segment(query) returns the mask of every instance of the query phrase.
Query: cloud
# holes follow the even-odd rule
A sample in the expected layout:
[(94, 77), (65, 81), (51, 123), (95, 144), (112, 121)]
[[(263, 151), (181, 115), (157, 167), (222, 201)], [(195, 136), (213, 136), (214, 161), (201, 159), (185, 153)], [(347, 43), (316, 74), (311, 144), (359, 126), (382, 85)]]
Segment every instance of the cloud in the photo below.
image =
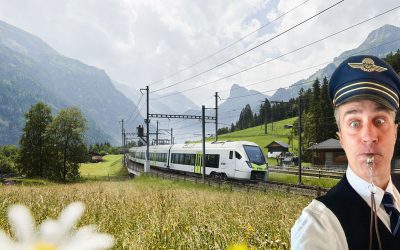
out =
[[(139, 89), (150, 83), (166, 77), (195, 63), (216, 51), (229, 45), (303, 2), (304, 0), (267, 1), (257, 0), (196, 1), (154, 0), (73, 0), (69, 1), (55, 0), (0, 0), (0, 19), (38, 36), (64, 55), (78, 59), (85, 63), (104, 69), (112, 79)], [(158, 93), (163, 94), (173, 91), (180, 91), (212, 81), (295, 49), (381, 12), (399, 3), (395, 0), (355, 0), (342, 3), (316, 18), (221, 67), (194, 79)], [(258, 68), (193, 91), (184, 92), (198, 104), (207, 99), (211, 104), (214, 91), (221, 91), (221, 96), (226, 97), (232, 84), (245, 85), (328, 61), (346, 50), (355, 48), (364, 40), (370, 31), (387, 23), (398, 25), (399, 10), (397, 10), (346, 32), (305, 49), (266, 64)], [(199, 73), (240, 53), (278, 34), (336, 2), (310, 0), (272, 24), (214, 56), (174, 76), (151, 86), (155, 90)], [(289, 85), (294, 82), (311, 74), (313, 69), (263, 84), (253, 85), (254, 89), (263, 91)]]

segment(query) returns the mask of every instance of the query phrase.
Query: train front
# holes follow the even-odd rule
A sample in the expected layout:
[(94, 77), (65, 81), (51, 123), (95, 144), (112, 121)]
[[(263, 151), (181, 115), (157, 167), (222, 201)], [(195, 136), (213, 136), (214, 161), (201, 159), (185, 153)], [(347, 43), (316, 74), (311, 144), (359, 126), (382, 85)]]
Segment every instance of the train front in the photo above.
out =
[(246, 162), (251, 171), (250, 174), (250, 180), (267, 180), (268, 176), (268, 165), (266, 161), (265, 157), (261, 149), (257, 144), (257, 146), (253, 145), (243, 145), (244, 150), (247, 156), (247, 158)]

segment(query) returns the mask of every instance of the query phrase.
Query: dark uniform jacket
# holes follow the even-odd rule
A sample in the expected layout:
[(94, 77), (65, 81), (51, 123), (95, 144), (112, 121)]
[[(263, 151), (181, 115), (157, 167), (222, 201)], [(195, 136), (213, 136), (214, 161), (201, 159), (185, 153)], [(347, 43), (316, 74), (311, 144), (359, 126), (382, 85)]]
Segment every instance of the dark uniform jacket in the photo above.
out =
[[(358, 250), (369, 249), (370, 225), (370, 216), (371, 210), (369, 206), (357, 192), (350, 185), (345, 175), (338, 184), (334, 187), (325, 195), (317, 198), (317, 200), (321, 202), (333, 212), (338, 219), (344, 231), (349, 249), (354, 250)], [(393, 249), (400, 250), (400, 238), (395, 239), (391, 233), (378, 217), (378, 227), (383, 250), (384, 249)], [(398, 190), (400, 190), (400, 176), (396, 176), (392, 175), (392, 181)], [(375, 228), (373, 228), (373, 249), (379, 249)]]

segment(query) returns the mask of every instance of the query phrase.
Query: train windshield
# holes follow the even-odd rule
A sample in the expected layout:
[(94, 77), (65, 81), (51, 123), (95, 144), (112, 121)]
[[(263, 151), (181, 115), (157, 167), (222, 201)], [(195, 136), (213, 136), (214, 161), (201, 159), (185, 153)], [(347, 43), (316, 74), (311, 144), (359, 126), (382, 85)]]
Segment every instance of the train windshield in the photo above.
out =
[(255, 146), (245, 145), (243, 146), (248, 157), (250, 162), (252, 162), (258, 164), (258, 165), (265, 164), (266, 162), (264, 155), (260, 148), (261, 147)]

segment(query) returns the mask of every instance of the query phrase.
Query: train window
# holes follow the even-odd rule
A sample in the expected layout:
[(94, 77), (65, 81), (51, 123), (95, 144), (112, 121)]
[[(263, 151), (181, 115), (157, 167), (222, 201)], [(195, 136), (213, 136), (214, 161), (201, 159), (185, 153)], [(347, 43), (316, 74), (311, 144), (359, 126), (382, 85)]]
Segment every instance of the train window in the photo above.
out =
[(233, 159), (233, 151), (230, 151), (229, 154), (229, 159)]
[(205, 163), (206, 167), (213, 168), (218, 168), (219, 166), (219, 155), (217, 154), (206, 154), (205, 161)]
[(183, 154), (183, 164), (185, 165), (189, 165), (190, 163), (190, 158), (189, 154)]
[(243, 156), (239, 155), (241, 154), (235, 151), (235, 157), (240, 160), (242, 157)]
[(257, 164), (264, 164), (266, 161), (264, 155), (262, 151), (258, 146), (245, 145), (243, 146), (250, 161), (251, 162), (253, 162)]
[(190, 165), (194, 166), (195, 164), (195, 159), (196, 155), (195, 154), (191, 154), (190, 157)]
[(171, 157), (171, 163), (175, 163), (175, 160), (176, 154), (172, 154)]
[(184, 160), (184, 155), (182, 154), (178, 154), (178, 158), (177, 163), (179, 164), (183, 164)]

